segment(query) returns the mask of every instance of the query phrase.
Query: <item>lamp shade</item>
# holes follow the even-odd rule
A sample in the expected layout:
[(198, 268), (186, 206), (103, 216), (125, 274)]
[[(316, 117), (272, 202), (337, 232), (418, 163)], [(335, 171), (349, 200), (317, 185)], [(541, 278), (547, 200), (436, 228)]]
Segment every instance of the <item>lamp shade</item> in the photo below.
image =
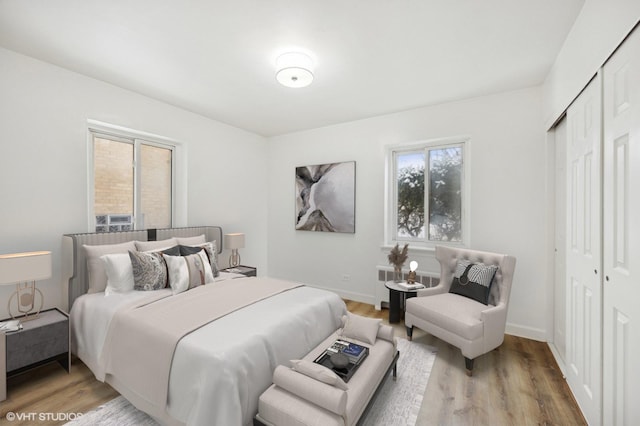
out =
[(38, 251), (36, 252), (30, 252), (0, 255), (0, 285), (6, 285), (29, 281), (35, 281), (50, 278), (52, 275), (52, 263), (50, 251)]
[(231, 249), (237, 249), (244, 248), (245, 242), (245, 233), (231, 233), (229, 234), (225, 234), (224, 244), (226, 248)]

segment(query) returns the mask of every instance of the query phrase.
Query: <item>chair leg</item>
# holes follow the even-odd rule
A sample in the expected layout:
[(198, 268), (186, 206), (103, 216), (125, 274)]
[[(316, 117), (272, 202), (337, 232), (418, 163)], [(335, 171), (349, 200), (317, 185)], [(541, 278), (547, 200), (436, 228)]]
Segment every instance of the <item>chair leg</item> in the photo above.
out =
[(411, 341), (412, 341), (413, 326), (409, 327), (410, 326), (406, 326), (406, 331), (408, 340)]
[(471, 377), (474, 363), (474, 359), (470, 359), (466, 357), (465, 358), (465, 366), (467, 371), (466, 372), (467, 376)]

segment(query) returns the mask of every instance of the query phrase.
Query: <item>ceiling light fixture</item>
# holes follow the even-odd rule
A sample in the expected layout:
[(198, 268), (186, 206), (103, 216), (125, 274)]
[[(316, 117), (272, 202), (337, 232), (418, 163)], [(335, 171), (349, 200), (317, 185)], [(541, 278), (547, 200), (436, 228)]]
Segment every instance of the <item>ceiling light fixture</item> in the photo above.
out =
[(277, 70), (276, 74), (276, 78), (279, 83), (287, 87), (296, 88), (300, 88), (308, 86), (312, 82), (314, 77), (313, 72), (313, 61), (308, 55), (298, 52), (289, 52), (281, 55), (277, 58), (276, 63)]

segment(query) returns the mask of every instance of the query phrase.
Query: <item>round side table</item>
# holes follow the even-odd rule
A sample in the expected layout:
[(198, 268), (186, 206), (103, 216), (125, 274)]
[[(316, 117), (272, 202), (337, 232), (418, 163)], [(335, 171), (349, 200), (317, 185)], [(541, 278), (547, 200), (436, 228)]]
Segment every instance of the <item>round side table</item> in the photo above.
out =
[[(404, 317), (405, 308), (407, 299), (417, 295), (417, 290), (412, 290), (406, 289), (398, 285), (399, 283), (392, 281), (385, 282), (385, 287), (389, 289), (389, 323), (399, 323)], [(402, 281), (401, 283), (406, 283), (406, 281)]]

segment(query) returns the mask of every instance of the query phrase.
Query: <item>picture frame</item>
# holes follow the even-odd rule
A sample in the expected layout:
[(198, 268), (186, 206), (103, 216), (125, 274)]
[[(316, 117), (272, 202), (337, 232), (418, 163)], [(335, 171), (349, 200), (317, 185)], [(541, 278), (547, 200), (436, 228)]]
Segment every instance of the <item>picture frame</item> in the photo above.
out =
[(355, 233), (355, 161), (339, 162), (295, 167), (295, 226), (296, 230), (323, 232)]

